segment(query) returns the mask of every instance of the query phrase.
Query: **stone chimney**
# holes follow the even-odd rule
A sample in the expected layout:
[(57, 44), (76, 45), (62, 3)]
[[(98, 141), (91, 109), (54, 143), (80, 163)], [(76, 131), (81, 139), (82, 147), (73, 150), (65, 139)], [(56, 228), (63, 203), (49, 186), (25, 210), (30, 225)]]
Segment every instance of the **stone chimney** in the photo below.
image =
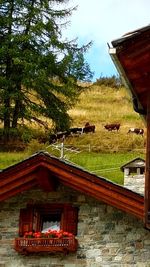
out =
[(145, 160), (141, 158), (136, 158), (131, 161), (122, 166), (121, 165), (121, 169), (124, 173), (124, 186), (129, 189), (136, 192), (141, 194), (144, 195), (145, 185)]

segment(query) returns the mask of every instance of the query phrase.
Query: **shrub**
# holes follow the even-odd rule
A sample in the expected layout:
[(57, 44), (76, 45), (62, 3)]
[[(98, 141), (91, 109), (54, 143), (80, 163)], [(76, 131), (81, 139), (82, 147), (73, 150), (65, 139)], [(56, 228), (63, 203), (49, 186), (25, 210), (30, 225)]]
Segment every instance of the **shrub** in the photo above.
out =
[(98, 78), (94, 84), (99, 86), (103, 85), (109, 87), (119, 89), (122, 85), (123, 87), (123, 84), (120, 77), (118, 76), (112, 75), (114, 76), (109, 77), (103, 76), (105, 77), (100, 77), (99, 80)]
[(45, 150), (46, 146), (45, 144), (41, 143), (39, 143), (39, 141), (35, 139), (32, 139), (28, 144), (26, 149), (25, 152), (30, 155), (33, 154), (38, 151)]

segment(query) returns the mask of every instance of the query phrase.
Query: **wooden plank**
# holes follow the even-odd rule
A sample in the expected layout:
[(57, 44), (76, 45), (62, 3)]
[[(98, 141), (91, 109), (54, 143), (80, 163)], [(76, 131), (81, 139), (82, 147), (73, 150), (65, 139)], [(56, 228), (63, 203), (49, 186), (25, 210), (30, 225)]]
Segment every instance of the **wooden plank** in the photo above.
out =
[(62, 162), (58, 161), (59, 162), (53, 162), (52, 166), (47, 163), (49, 162), (42, 162), (41, 164), (46, 167), (54, 173), (61, 180), (61, 175), (66, 176), (66, 179), (68, 179), (68, 185), (69, 183), (69, 179), (73, 179), (71, 178), (76, 177), (79, 179), (83, 180), (83, 184), (85, 185), (88, 181), (92, 182), (94, 185), (98, 185), (101, 187), (106, 189), (112, 193), (112, 191), (118, 193), (124, 197), (129, 197), (136, 200), (138, 198), (140, 198), (142, 202), (143, 201), (143, 197), (137, 194), (132, 191), (128, 190), (122, 186), (116, 184), (104, 178), (97, 177), (97, 176), (86, 171), (84, 171), (80, 169), (76, 169), (75, 167), (71, 166), (65, 166)]
[[(61, 181), (66, 185), (77, 190), (79, 190), (84, 193), (92, 196), (96, 198), (97, 199), (105, 201), (105, 203), (109, 204), (124, 211), (127, 211), (135, 215), (136, 213), (136, 216), (143, 219), (144, 213), (144, 204), (143, 197), (139, 196), (139, 195), (129, 191), (124, 188), (121, 188), (116, 191), (115, 189), (115, 185), (111, 184), (109, 184), (109, 188), (107, 188), (107, 182), (103, 180), (103, 185), (100, 185), (89, 180), (85, 179), (84, 180), (82, 176), (75, 175), (74, 173), (69, 173), (64, 170), (57, 169), (55, 166), (49, 166), (49, 167), (53, 172), (57, 173), (57, 177), (58, 176), (60, 181)], [(124, 190), (124, 194), (122, 194), (123, 192)]]
[(48, 169), (43, 167), (39, 167), (37, 172), (37, 176), (36, 177), (41, 188), (46, 192), (48, 192), (55, 191), (56, 187), (56, 178), (54, 178)]
[[(137, 51), (141, 49), (143, 47), (147, 47), (147, 46), (149, 43), (150, 38), (149, 31), (148, 29), (148, 32), (143, 33), (142, 36), (137, 36), (132, 38), (132, 41), (131, 39), (125, 40), (120, 44), (117, 45), (118, 50), (117, 51), (118, 55), (122, 54), (122, 55), (126, 57), (135, 51)], [(115, 46), (116, 48), (116, 45)]]
[(146, 154), (146, 166), (145, 183), (145, 198), (144, 202), (145, 220), (145, 227), (149, 229), (150, 229), (150, 89), (147, 93), (147, 115), (146, 119), (147, 125), (147, 137)]
[(11, 182), (6, 184), (6, 185), (1, 187), (0, 191), (0, 195), (1, 195), (10, 191), (16, 188), (25, 184), (34, 181), (32, 180), (36, 180), (36, 175), (31, 173), (32, 174), (26, 175), (26, 176)]
[(3, 201), (11, 197), (15, 196), (20, 193), (24, 191), (26, 191), (36, 186), (37, 189), (37, 181), (35, 180), (34, 180), (30, 181), (30, 182), (23, 185), (18, 186), (20, 187), (14, 188), (10, 191), (8, 191), (0, 196), (0, 201)]
[(40, 164), (40, 162), (39, 162), (28, 166), (26, 166), (23, 168), (21, 168), (25, 165), (21, 163), (20, 162), (21, 167), (18, 171), (18, 169), (16, 169), (16, 172), (10, 168), (9, 171), (5, 172), (5, 171), (0, 174), (1, 178), (0, 176), (0, 186), (3, 186), (8, 184), (9, 183), (18, 179), (23, 179), (21, 178), (27, 175), (30, 175), (32, 171), (33, 172), (37, 170), (36, 169)]

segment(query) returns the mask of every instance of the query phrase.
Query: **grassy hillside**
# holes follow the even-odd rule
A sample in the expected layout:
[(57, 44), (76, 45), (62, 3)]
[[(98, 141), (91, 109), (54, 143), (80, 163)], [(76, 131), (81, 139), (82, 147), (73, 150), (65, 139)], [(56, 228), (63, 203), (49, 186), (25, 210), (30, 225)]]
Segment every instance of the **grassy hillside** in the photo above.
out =
[[(77, 127), (83, 127), (87, 121), (92, 125), (93, 123), (96, 127), (96, 133), (85, 134), (78, 137), (66, 139), (65, 143), (67, 144), (86, 145), (90, 145), (92, 150), (96, 152), (117, 152), (143, 150), (145, 146), (145, 137), (139, 136), (132, 134), (127, 134), (130, 127), (142, 128), (146, 131), (143, 119), (133, 109), (130, 97), (126, 89), (122, 88), (118, 90), (107, 87), (92, 86), (90, 89), (86, 89), (81, 95), (79, 101), (73, 109), (69, 111), (73, 121), (72, 126)], [(119, 132), (108, 132), (103, 126), (108, 123), (120, 123), (121, 125)]]
[[(83, 127), (86, 122), (96, 126), (96, 132), (92, 133), (84, 134), (72, 137), (66, 138), (64, 142), (64, 155), (66, 159), (79, 165), (92, 172), (118, 183), (123, 184), (123, 174), (120, 170), (120, 167), (127, 162), (138, 156), (145, 157), (146, 130), (142, 118), (134, 110), (128, 93), (125, 88), (118, 89), (114, 89), (107, 87), (94, 85), (89, 89), (85, 88), (84, 92), (81, 95), (78, 102), (73, 109), (68, 112), (72, 118), (72, 127)], [(20, 160), (37, 151), (43, 149), (59, 157), (61, 155), (59, 146), (62, 141), (57, 142), (58, 147), (51, 146), (48, 144), (39, 144), (36, 140), (32, 140), (27, 150), (23, 153), (10, 153), (6, 155), (5, 153), (0, 154), (0, 168), (4, 168), (19, 161)], [(120, 123), (121, 125), (119, 132), (108, 132), (103, 126), (108, 123)], [(130, 127), (144, 128), (144, 137), (133, 134), (127, 134)], [(73, 152), (70, 148), (74, 150)]]
[[(120, 170), (120, 167), (136, 157), (140, 157), (145, 158), (146, 131), (143, 119), (133, 109), (132, 103), (129, 94), (125, 88), (122, 88), (118, 90), (106, 87), (93, 86), (89, 89), (86, 89), (81, 95), (79, 100), (75, 107), (71, 110), (69, 112), (72, 118), (72, 127), (83, 127), (87, 121), (88, 123), (96, 125), (96, 132), (92, 133), (84, 134), (73, 137), (67, 138), (64, 142), (65, 147), (64, 152), (65, 158), (97, 174), (118, 183), (123, 184), (123, 174)], [(119, 132), (108, 132), (103, 126), (108, 123), (120, 123), (121, 125)], [(129, 133), (127, 133), (130, 127), (143, 128), (145, 132), (144, 137)], [(56, 153), (57, 156), (60, 156), (60, 150), (49, 147), (48, 149), (50, 153)], [(70, 148), (74, 149), (78, 149), (80, 153), (71, 152), (66, 149)]]

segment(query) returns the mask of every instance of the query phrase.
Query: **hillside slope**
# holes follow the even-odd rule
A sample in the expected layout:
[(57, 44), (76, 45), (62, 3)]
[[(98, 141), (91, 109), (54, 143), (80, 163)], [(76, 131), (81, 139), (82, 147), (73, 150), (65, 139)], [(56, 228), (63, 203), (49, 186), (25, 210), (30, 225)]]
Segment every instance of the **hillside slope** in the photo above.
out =
[[(92, 85), (90, 89), (86, 89), (81, 95), (78, 102), (72, 110), (68, 111), (72, 118), (72, 127), (83, 127), (87, 121), (92, 125), (96, 125), (96, 132), (94, 133), (83, 134), (75, 137), (70, 137), (65, 140), (65, 144), (72, 144), (81, 146), (86, 145), (90, 145), (93, 151), (102, 152), (112, 152), (138, 150), (138, 149), (143, 150), (145, 147), (145, 141), (146, 131), (143, 119), (139, 114), (134, 111), (131, 101), (130, 97), (127, 91), (124, 87), (119, 89), (114, 89), (107, 87), (101, 86), (96, 86)], [(104, 127), (104, 125), (110, 123), (120, 123), (121, 125), (119, 131), (108, 132)], [(128, 134), (129, 127), (144, 128), (144, 137), (132, 133)]]
[[(88, 170), (113, 181), (120, 184), (123, 184), (123, 174), (120, 170), (120, 167), (137, 156), (144, 157), (145, 153), (146, 130), (142, 118), (134, 110), (129, 95), (125, 88), (118, 89), (119, 90), (101, 86), (91, 86), (90, 89), (85, 88), (85, 90), (81, 95), (78, 102), (73, 109), (68, 112), (72, 118), (72, 127), (83, 127), (86, 122), (96, 126), (96, 130), (95, 133), (86, 133), (72, 137), (67, 137), (64, 141), (64, 147), (62, 152), (60, 147), (62, 142), (60, 139), (55, 145), (45, 144), (39, 144), (37, 140), (32, 140), (27, 148), (27, 151), (20, 153), (17, 157), (17, 153), (1, 153), (0, 156), (1, 168), (4, 168), (20, 160), (25, 158), (39, 150), (46, 150), (50, 153), (60, 157), (64, 154), (64, 157), (74, 163)], [(117, 123), (115, 122), (122, 124), (119, 131), (108, 132), (103, 126), (107, 123)], [(137, 135), (127, 133), (130, 127), (144, 128), (144, 137)], [(40, 137), (41, 130), (40, 128), (36, 129)]]

